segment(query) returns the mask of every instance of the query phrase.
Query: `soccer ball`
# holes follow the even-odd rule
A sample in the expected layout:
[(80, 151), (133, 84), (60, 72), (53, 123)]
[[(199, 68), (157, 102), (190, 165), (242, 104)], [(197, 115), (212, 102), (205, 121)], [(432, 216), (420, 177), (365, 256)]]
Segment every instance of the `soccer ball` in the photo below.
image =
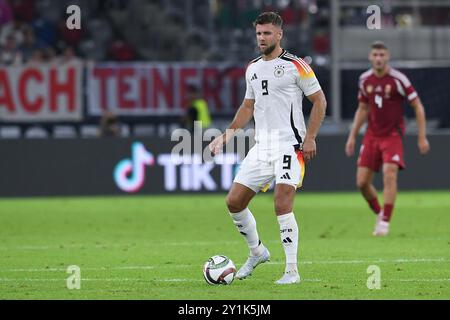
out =
[(205, 279), (207, 283), (213, 285), (217, 285), (222, 284), (227, 285), (232, 283), (236, 272), (236, 268), (233, 262), (227, 257), (223, 255), (215, 255), (208, 259), (205, 263), (203, 267), (203, 274)]

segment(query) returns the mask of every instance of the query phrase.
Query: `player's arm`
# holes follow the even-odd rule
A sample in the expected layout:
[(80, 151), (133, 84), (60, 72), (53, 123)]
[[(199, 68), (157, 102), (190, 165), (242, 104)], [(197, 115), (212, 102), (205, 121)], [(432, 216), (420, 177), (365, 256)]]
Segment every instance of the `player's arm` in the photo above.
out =
[(209, 148), (211, 152), (215, 155), (221, 152), (224, 145), (226, 145), (229, 141), (234, 135), (238, 129), (244, 128), (253, 116), (255, 99), (244, 99), (228, 129), (221, 135), (216, 138), (210, 143)]
[(410, 102), (411, 107), (414, 109), (417, 123), (418, 131), (418, 147), (421, 154), (425, 154), (430, 150), (430, 146), (426, 136), (426, 118), (424, 108), (422, 103), (419, 97), (416, 97), (415, 99)]
[(306, 97), (313, 105), (309, 119), (308, 126), (304, 141), (302, 147), (303, 156), (306, 162), (312, 159), (316, 156), (316, 144), (315, 140), (318, 133), (320, 127), (325, 117), (326, 109), (327, 104), (325, 96), (322, 90), (320, 90)]
[(360, 130), (362, 126), (367, 120), (369, 112), (369, 106), (367, 103), (363, 102), (360, 101), (358, 107), (358, 108), (355, 114), (353, 122), (352, 127), (347, 140), (345, 150), (347, 156), (351, 157), (354, 153), (356, 137)]

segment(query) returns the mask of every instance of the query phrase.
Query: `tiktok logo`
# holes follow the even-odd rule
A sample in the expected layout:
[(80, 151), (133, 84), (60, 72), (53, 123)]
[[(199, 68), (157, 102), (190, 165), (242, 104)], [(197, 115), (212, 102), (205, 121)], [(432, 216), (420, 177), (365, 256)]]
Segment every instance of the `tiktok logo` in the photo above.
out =
[(143, 144), (139, 142), (132, 143), (132, 155), (131, 159), (124, 159), (119, 162), (116, 166), (114, 172), (114, 178), (117, 185), (120, 189), (126, 192), (131, 193), (137, 192), (143, 186), (145, 179), (145, 165), (153, 166), (155, 162), (152, 154), (146, 150)]

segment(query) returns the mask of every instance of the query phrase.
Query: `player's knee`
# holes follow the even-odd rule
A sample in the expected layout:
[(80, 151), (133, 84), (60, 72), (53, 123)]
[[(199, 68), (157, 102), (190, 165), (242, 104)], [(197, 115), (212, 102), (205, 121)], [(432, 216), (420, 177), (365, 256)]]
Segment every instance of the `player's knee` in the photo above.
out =
[(278, 215), (287, 213), (292, 212), (292, 204), (290, 200), (288, 199), (283, 199), (277, 198), (279, 199), (275, 199), (275, 211)]
[(370, 185), (370, 181), (366, 179), (362, 178), (357, 178), (356, 183), (356, 185), (359, 190), (363, 190), (369, 187)]
[(226, 204), (230, 212), (235, 213), (239, 212), (245, 209), (246, 205), (247, 204), (244, 204), (240, 197), (235, 195), (229, 194), (228, 194), (226, 198)]
[(396, 183), (397, 181), (397, 173), (395, 170), (391, 170), (387, 169), (389, 170), (385, 170), (383, 174), (383, 181), (385, 185), (391, 185)]

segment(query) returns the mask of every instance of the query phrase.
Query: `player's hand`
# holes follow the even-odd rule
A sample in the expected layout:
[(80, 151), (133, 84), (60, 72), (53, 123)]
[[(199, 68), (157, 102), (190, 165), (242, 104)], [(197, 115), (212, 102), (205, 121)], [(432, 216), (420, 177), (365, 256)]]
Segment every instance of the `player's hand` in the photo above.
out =
[(427, 139), (428, 138), (419, 138), (418, 142), (418, 146), (420, 153), (420, 154), (424, 155), (429, 152), (430, 148), (430, 145)]
[(302, 151), (304, 160), (307, 162), (308, 162), (313, 159), (316, 155), (316, 143), (314, 139), (311, 139), (305, 138), (305, 140), (302, 146)]
[(354, 155), (355, 145), (355, 138), (351, 137), (349, 137), (346, 143), (345, 150), (345, 152), (348, 157), (350, 157)]
[(225, 133), (217, 137), (210, 143), (208, 147), (211, 152), (213, 155), (214, 156), (222, 152), (223, 147), (226, 143)]

